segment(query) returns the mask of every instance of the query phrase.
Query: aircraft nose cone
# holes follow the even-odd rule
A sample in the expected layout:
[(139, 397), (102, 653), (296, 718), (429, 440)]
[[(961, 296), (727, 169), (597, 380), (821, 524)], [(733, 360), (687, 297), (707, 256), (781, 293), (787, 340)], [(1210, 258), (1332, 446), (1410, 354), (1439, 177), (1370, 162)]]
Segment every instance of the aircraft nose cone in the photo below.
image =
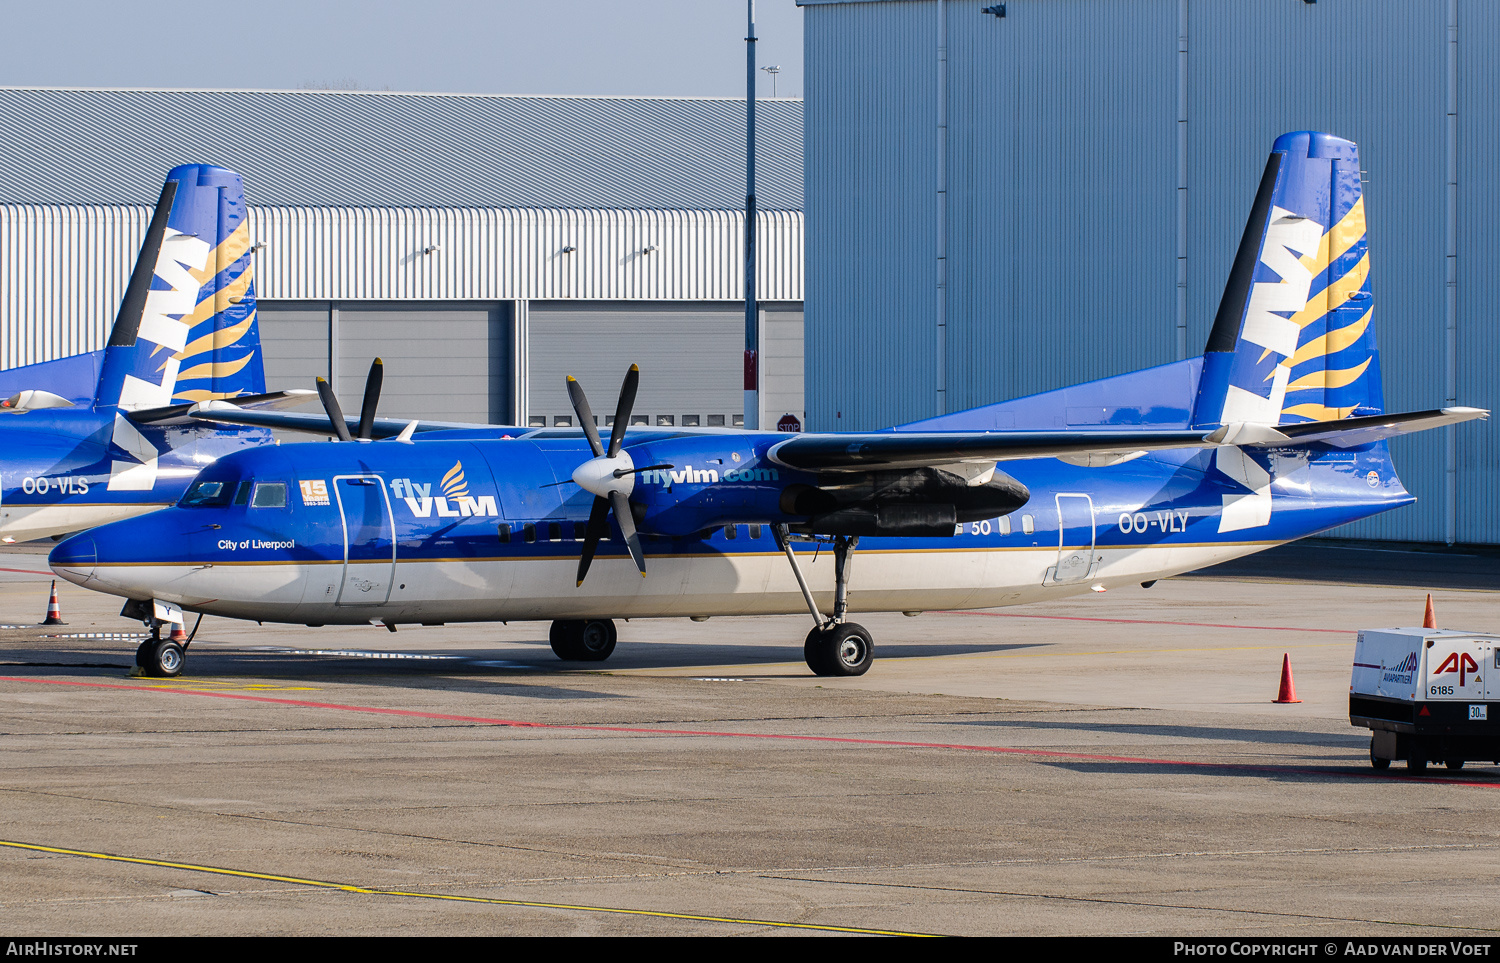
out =
[(81, 584), (93, 576), (98, 554), (95, 541), (91, 535), (86, 533), (67, 538), (56, 545), (49, 555), (49, 566), (59, 575), (73, 582)]

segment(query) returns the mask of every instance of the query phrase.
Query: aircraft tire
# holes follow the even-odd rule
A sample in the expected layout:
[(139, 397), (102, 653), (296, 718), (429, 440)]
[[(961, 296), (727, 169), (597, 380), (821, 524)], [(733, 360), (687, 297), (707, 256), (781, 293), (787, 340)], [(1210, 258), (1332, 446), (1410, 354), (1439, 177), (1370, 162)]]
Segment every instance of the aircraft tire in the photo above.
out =
[(817, 627), (810, 632), (804, 644), (804, 658), (809, 667), (816, 675), (831, 677), (850, 677), (864, 674), (873, 662), (873, 640), (868, 630), (856, 623), (840, 623), (827, 628)]
[(171, 641), (156, 642), (152, 649), (148, 664), (143, 669), (148, 676), (169, 678), (178, 676), (182, 670), (185, 658), (182, 648), (179, 644)]
[(574, 620), (557, 620), (551, 623), (549, 631), (549, 641), (554, 654), (560, 659), (566, 661), (579, 661), (576, 640), (580, 634), (582, 622)]
[(135, 662), (136, 666), (142, 669), (147, 669), (151, 664), (151, 657), (153, 648), (157, 644), (157, 640), (150, 639), (148, 638), (139, 645), (135, 654)]
[(578, 661), (595, 662), (607, 660), (614, 650), (617, 639), (617, 632), (614, 622), (608, 619), (587, 620), (558, 620), (553, 622), (549, 632), (549, 641), (555, 654), (564, 661)]

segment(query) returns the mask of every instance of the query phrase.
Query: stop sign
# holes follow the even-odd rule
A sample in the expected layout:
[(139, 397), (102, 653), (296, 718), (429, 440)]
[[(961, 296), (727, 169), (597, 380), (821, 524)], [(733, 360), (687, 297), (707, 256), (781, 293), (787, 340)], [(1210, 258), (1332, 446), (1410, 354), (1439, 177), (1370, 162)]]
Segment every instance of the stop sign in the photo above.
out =
[(777, 424), (777, 430), (781, 432), (796, 433), (801, 431), (802, 427), (800, 421), (791, 412), (783, 415)]

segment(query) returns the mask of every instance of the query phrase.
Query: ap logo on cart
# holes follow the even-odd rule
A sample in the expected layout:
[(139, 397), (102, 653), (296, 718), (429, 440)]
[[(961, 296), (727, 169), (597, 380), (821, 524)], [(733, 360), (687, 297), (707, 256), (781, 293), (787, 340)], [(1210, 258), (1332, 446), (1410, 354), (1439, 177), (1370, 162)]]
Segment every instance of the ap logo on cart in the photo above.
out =
[(1470, 654), (1454, 652), (1448, 655), (1435, 671), (1434, 675), (1449, 672), (1458, 672), (1460, 676), (1459, 687), (1464, 687), (1466, 683), (1466, 673), (1471, 672), (1478, 672), (1478, 664)]

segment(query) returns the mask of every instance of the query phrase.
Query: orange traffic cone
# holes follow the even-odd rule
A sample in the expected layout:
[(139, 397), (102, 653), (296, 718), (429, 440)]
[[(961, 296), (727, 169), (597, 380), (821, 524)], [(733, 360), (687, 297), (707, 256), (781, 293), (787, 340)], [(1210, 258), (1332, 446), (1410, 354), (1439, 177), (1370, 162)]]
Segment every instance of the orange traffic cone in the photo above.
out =
[(1277, 704), (1292, 704), (1302, 702), (1296, 696), (1288, 653), (1284, 655), (1279, 692), (1278, 697), (1273, 701)]
[(171, 624), (169, 636), (170, 641), (182, 646), (187, 645), (187, 636), (184, 623), (171, 623)]
[(67, 624), (60, 619), (60, 609), (56, 587), (56, 583), (54, 579), (51, 588), (51, 592), (47, 610), (47, 615), (42, 625), (63, 625)]
[(1431, 594), (1427, 593), (1426, 606), (1424, 615), (1423, 628), (1430, 629), (1436, 629), (1435, 614)]

